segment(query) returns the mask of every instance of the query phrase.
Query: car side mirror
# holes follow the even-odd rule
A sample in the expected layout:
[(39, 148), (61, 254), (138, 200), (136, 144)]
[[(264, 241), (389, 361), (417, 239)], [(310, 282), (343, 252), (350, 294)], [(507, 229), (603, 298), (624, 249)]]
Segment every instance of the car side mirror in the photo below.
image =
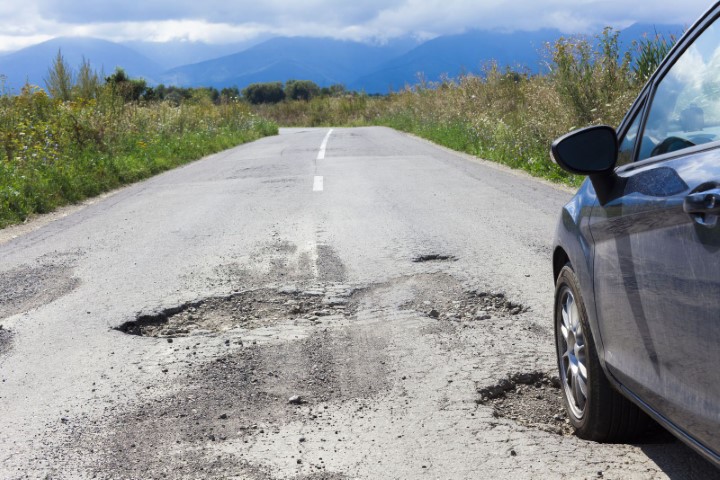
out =
[(551, 157), (560, 167), (572, 173), (587, 175), (606, 173), (612, 170), (617, 162), (618, 150), (617, 134), (611, 126), (593, 126), (568, 133), (554, 141), (551, 148)]
[(605, 204), (616, 190), (620, 179), (614, 172), (618, 156), (618, 141), (615, 129), (609, 126), (593, 126), (568, 133), (554, 141), (551, 148), (551, 157), (553, 161), (565, 170), (575, 174), (588, 175), (594, 187), (600, 203)]

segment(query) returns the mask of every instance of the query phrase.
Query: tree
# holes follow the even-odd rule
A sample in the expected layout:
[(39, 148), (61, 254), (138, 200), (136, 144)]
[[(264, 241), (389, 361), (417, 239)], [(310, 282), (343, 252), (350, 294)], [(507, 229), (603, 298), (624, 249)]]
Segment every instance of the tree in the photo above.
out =
[(315, 82), (308, 80), (290, 80), (286, 83), (285, 90), (285, 97), (294, 100), (308, 100), (319, 95), (320, 93), (320, 87)]
[(121, 67), (117, 67), (114, 73), (105, 79), (107, 84), (111, 86), (116, 93), (123, 97), (126, 102), (133, 101), (138, 101), (147, 89), (147, 82), (143, 79), (131, 79)]
[(212, 103), (217, 104), (221, 103), (220, 102), (220, 92), (214, 87), (207, 87), (199, 89), (203, 95), (204, 95), (210, 99)]
[(327, 87), (323, 87), (319, 93), (323, 96), (327, 96), (336, 97), (344, 95), (347, 91), (345, 86), (341, 84), (334, 84)]
[(221, 103), (227, 103), (239, 99), (241, 94), (237, 86), (227, 87), (223, 88), (220, 92), (220, 99)]
[(153, 89), (153, 95), (154, 99), (159, 100), (164, 100), (168, 92), (167, 87), (163, 84), (162, 83), (158, 85)]
[(270, 82), (268, 83), (257, 83), (249, 85), (242, 91), (243, 97), (249, 102), (253, 104), (270, 103), (277, 103), (281, 101), (286, 97), (281, 82)]
[(88, 100), (96, 98), (100, 87), (100, 82), (98, 74), (92, 69), (89, 61), (83, 57), (78, 73), (75, 86), (75, 95), (81, 99)]
[(73, 73), (71, 68), (64, 59), (61, 50), (59, 49), (56, 57), (48, 71), (48, 76), (45, 80), (46, 87), (52, 97), (64, 101), (70, 100), (72, 96), (72, 90), (74, 82), (73, 77)]
[(143, 100), (150, 102), (155, 101), (157, 101), (161, 99), (156, 90), (152, 87), (147, 87), (144, 92), (142, 96)]

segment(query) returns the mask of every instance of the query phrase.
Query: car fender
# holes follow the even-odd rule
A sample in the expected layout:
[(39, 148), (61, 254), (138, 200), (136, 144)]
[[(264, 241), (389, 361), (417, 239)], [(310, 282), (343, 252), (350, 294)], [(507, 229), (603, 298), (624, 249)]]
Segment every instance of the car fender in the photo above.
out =
[(553, 264), (554, 276), (553, 281), (555, 282), (560, 271), (566, 262), (570, 263), (579, 281), (589, 323), (600, 362), (608, 377), (612, 378), (606, 367), (601, 333), (598, 325), (594, 289), (594, 244), (589, 226), (590, 211), (599, 203), (591, 182), (587, 178), (576, 194), (563, 208), (556, 230), (553, 245)]

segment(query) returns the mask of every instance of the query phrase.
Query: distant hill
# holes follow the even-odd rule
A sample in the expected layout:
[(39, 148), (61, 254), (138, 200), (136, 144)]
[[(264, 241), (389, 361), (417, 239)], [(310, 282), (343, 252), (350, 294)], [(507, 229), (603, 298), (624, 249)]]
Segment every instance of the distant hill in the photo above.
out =
[(83, 57), (89, 61), (94, 69), (99, 72), (104, 71), (106, 75), (111, 74), (117, 66), (122, 66), (131, 77), (142, 77), (153, 83), (162, 69), (157, 64), (146, 57), (127, 47), (108, 41), (91, 38), (60, 37), (0, 57), (0, 73), (6, 77), (6, 87), (17, 93), (27, 81), (44, 88), (48, 70), (60, 49), (66, 62), (75, 70), (80, 65)]
[(417, 84), (419, 73), (426, 81), (438, 81), (442, 75), (456, 77), (462, 73), (479, 73), (494, 59), (501, 67), (524, 68), (537, 73), (541, 57), (540, 52), (546, 42), (553, 41), (563, 35), (557, 30), (542, 30), (534, 32), (523, 32), (503, 33), (484, 31), (471, 31), (463, 34), (444, 36), (428, 41), (408, 52), (383, 64), (375, 72), (357, 79), (348, 86), (354, 89), (364, 88), (368, 93), (385, 93), (403, 88), (407, 84)]
[(349, 84), (359, 77), (370, 73), (389, 60), (403, 53), (409, 48), (406, 42), (392, 43), (382, 46), (374, 46), (356, 42), (336, 40), (325, 38), (282, 37), (272, 39), (241, 52), (211, 60), (169, 70), (161, 76), (162, 83), (184, 86), (203, 86), (210, 85), (221, 87), (237, 85), (242, 88), (248, 84), (256, 82), (285, 81), (289, 79), (298, 79), (311, 80), (322, 86), (336, 83)]
[(162, 42), (134, 41), (121, 44), (132, 49), (156, 63), (163, 71), (182, 66), (201, 62), (237, 53), (243, 51), (269, 39), (270, 38), (256, 38), (251, 41), (226, 44), (210, 44), (199, 41), (174, 41)]
[[(480, 73), (493, 59), (502, 67), (521, 68), (535, 73), (541, 68), (542, 54), (546, 44), (563, 36), (558, 30), (541, 30), (533, 32), (502, 33), (487, 31), (472, 31), (457, 35), (442, 36), (418, 45), (414, 40), (407, 38), (392, 41), (384, 45), (373, 45), (325, 38), (287, 37), (273, 38), (228, 55), (228, 51), (249, 46), (242, 44), (216, 46), (197, 42), (172, 42), (168, 44), (136, 42), (128, 46), (91, 38), (59, 38), (0, 57), (0, 74), (7, 76), (6, 86), (18, 92), (27, 79), (32, 83), (43, 87), (48, 70), (59, 49), (72, 67), (76, 69), (84, 55), (96, 70), (104, 70), (108, 76), (117, 66), (122, 66), (131, 77), (143, 77), (151, 84), (162, 83), (181, 86), (244, 87), (254, 82), (285, 81), (292, 79), (312, 80), (322, 86), (340, 83), (354, 90), (363, 90), (369, 93), (384, 93), (418, 83), (419, 73), (426, 81), (433, 82), (446, 75), (452, 78), (464, 73)], [(620, 32), (619, 39), (623, 49), (632, 49), (633, 40), (659, 33), (667, 37), (680, 35), (684, 29), (681, 25), (635, 24)], [(190, 63), (167, 70), (167, 66), (184, 61)], [(193, 59), (212, 58), (191, 64)]]
[[(444, 36), (425, 42), (408, 52), (381, 65), (376, 71), (355, 80), (347, 87), (358, 90), (363, 89), (369, 93), (386, 93), (391, 90), (398, 90), (408, 85), (417, 84), (419, 76), (430, 82), (438, 81), (444, 75), (454, 78), (463, 73), (471, 73), (480, 74), (493, 60), (502, 68), (524, 69), (532, 73), (540, 71), (546, 44), (568, 35), (556, 30), (547, 29), (531, 32), (520, 31), (509, 33), (482, 31), (472, 31), (457, 35)], [(622, 50), (632, 49), (632, 42), (646, 36), (651, 37), (658, 33), (669, 39), (673, 35), (678, 39), (684, 28), (679, 25), (666, 25), (634, 24), (620, 32), (618, 39)]]

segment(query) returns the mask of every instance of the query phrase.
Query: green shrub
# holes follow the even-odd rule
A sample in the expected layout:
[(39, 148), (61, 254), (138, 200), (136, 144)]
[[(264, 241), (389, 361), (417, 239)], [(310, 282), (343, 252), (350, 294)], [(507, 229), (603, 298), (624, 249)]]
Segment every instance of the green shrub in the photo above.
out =
[(661, 34), (656, 33), (651, 37), (646, 37), (634, 43), (636, 58), (633, 66), (633, 70), (638, 84), (644, 84), (654, 72), (675, 43), (678, 40), (672, 35), (667, 38)]
[(315, 83), (309, 80), (290, 80), (286, 82), (284, 90), (286, 98), (290, 100), (302, 100), (307, 101), (319, 95), (321, 91), (319, 86)]
[(278, 103), (285, 98), (285, 92), (281, 82), (271, 82), (267, 83), (258, 83), (252, 84), (242, 90), (243, 97), (252, 104)]

